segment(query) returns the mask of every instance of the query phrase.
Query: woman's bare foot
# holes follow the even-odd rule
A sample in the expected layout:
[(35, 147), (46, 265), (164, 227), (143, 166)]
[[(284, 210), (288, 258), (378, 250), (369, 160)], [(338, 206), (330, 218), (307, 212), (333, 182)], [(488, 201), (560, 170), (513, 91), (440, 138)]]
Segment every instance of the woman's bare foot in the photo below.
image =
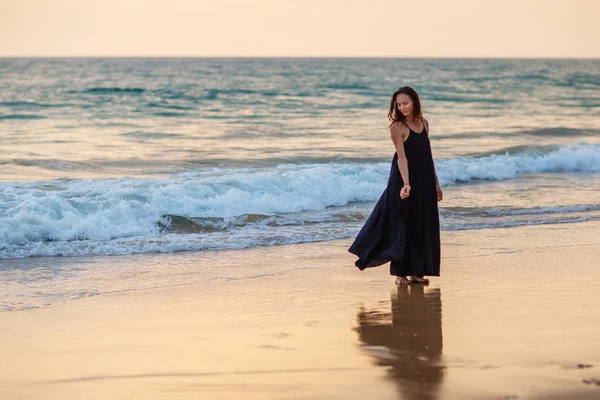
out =
[(415, 275), (414, 275), (412, 276), (411, 277), (411, 283), (416, 283), (427, 284), (429, 283), (429, 279), (423, 278), (424, 277), (419, 277)]
[(410, 282), (406, 277), (402, 276), (397, 276), (395, 282), (396, 286), (401, 287), (407, 286), (411, 283)]

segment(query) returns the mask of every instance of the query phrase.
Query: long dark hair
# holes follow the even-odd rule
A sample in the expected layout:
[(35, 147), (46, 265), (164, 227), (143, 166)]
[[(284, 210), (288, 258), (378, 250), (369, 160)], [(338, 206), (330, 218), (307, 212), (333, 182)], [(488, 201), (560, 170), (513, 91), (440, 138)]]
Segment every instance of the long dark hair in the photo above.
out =
[(405, 123), (405, 116), (401, 113), (399, 109), (396, 101), (396, 97), (400, 94), (405, 94), (409, 96), (412, 100), (413, 104), (413, 111), (414, 119), (418, 120), (419, 119), (423, 120), (423, 116), (419, 96), (416, 91), (412, 88), (408, 86), (404, 86), (395, 91), (391, 97), (390, 109), (388, 114), (388, 118), (390, 121), (390, 127), (396, 122), (400, 122)]

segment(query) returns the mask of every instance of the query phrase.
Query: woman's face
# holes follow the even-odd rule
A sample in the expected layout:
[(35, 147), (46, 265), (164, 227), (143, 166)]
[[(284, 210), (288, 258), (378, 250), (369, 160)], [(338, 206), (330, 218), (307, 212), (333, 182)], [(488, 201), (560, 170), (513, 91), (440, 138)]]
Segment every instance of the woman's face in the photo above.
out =
[(407, 95), (403, 93), (396, 95), (396, 101), (398, 108), (402, 114), (406, 117), (410, 116), (412, 114), (413, 108), (413, 102), (410, 96)]

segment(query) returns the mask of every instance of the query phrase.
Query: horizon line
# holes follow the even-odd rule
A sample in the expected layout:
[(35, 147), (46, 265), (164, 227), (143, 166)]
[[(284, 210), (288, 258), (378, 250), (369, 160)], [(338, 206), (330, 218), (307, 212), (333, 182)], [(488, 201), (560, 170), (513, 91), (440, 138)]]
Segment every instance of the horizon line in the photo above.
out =
[(600, 56), (593, 57), (581, 56), (360, 56), (346, 55), (342, 56), (336, 55), (329, 56), (321, 55), (314, 56), (304, 55), (297, 55), (293, 56), (287, 55), (189, 55), (4, 55), (0, 54), (0, 58), (61, 58), (65, 59), (72, 58), (159, 58), (202, 59), (270, 59), (330, 59), (334, 58), (341, 59), (358, 59), (362, 58), (367, 59), (505, 59), (556, 60), (599, 60)]

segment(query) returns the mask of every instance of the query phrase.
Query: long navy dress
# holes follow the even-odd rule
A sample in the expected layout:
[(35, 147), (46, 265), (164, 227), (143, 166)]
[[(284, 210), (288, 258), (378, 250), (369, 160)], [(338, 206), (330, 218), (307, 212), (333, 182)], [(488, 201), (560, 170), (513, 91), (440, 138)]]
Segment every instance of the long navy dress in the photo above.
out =
[(411, 189), (410, 196), (405, 200), (400, 199), (400, 190), (404, 184), (397, 165), (398, 155), (394, 154), (387, 186), (366, 222), (348, 251), (360, 257), (354, 264), (361, 270), (391, 262), (390, 273), (397, 276), (440, 276), (440, 236), (435, 173), (429, 138), (425, 126), (420, 134), (410, 129), (409, 136), (404, 143), (404, 148), (407, 159)]

